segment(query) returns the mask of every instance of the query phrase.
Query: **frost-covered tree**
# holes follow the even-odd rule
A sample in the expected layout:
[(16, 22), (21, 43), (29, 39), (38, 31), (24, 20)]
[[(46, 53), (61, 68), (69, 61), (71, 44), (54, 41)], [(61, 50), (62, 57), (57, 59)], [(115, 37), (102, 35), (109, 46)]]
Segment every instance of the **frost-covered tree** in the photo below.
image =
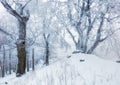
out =
[(30, 15), (29, 10), (24, 10), (26, 6), (30, 1), (27, 1), (26, 4), (23, 5), (20, 1), (19, 3), (19, 0), (18, 1), (14, 1), (15, 5), (16, 5), (14, 9), (11, 4), (9, 4), (7, 0), (0, 0), (0, 1), (4, 7), (5, 7), (8, 12), (16, 18), (18, 22), (18, 26), (19, 32), (18, 39), (16, 43), (17, 48), (18, 60), (17, 75), (18, 76), (19, 76), (25, 73), (26, 65), (26, 28), (27, 22), (29, 19)]
[[(59, 21), (66, 27), (66, 29), (70, 35), (76, 47), (76, 49), (81, 51), (81, 52), (90, 54), (96, 49), (99, 44), (109, 38), (113, 33), (110, 32), (111, 27), (109, 25), (111, 24), (108, 22), (115, 22), (110, 20), (112, 19), (110, 18), (115, 17), (115, 16), (119, 17), (119, 13), (118, 13), (114, 16), (113, 15), (113, 10), (117, 12), (118, 12), (118, 8), (117, 9), (113, 9), (113, 5), (111, 1), (109, 0), (68, 0), (65, 2), (61, 2), (62, 7), (64, 7), (64, 10), (66, 10), (66, 12), (61, 10), (63, 10), (61, 7), (60, 12), (61, 14), (61, 15), (59, 14), (58, 18), (62, 20)], [(77, 34), (77, 38), (74, 33), (74, 32), (71, 31), (73, 28)], [(111, 30), (116, 31), (117, 27)], [(117, 4), (120, 1), (116, 1)], [(61, 12), (65, 12), (63, 13), (61, 13)]]

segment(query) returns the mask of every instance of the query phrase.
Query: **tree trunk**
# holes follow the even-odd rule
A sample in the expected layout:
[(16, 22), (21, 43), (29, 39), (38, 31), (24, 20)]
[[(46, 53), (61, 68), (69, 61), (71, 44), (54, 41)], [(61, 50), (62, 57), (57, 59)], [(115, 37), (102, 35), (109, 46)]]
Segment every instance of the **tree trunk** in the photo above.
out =
[(45, 42), (45, 62), (46, 66), (49, 65), (49, 44), (48, 40), (50, 36), (50, 35), (49, 33), (46, 37), (45, 34), (43, 34)]
[(23, 18), (22, 17), (22, 21), (18, 20), (19, 24), (19, 37), (17, 43), (16, 42), (17, 46), (18, 58), (17, 74), (16, 76), (20, 76), (25, 73), (26, 65), (26, 25), (27, 21)]
[(49, 65), (49, 45), (47, 41), (46, 42), (46, 65)]
[(79, 36), (79, 37), (76, 47), (77, 45), (76, 49), (77, 47), (77, 50), (79, 50), (83, 52), (83, 46), (84, 42), (83, 35), (82, 29), (81, 31), (79, 24), (77, 27), (76, 25), (76, 29)]
[(83, 37), (81, 37), (79, 36), (78, 42), (76, 44), (76, 50), (78, 50), (82, 52), (83, 54), (84, 52), (84, 51), (83, 47), (84, 49), (83, 44)]
[(9, 74), (11, 74), (11, 48), (9, 51)]
[(27, 65), (26, 63), (27, 67), (26, 65), (27, 69), (27, 72), (29, 72), (29, 55), (27, 55), (26, 61)]
[(99, 43), (99, 41), (96, 41), (92, 47), (87, 51), (87, 54), (91, 54), (98, 45)]
[(2, 77), (6, 76), (5, 75), (5, 47), (3, 45), (3, 58), (2, 71)]
[(34, 66), (34, 47), (32, 50), (32, 69), (34, 72), (35, 67)]

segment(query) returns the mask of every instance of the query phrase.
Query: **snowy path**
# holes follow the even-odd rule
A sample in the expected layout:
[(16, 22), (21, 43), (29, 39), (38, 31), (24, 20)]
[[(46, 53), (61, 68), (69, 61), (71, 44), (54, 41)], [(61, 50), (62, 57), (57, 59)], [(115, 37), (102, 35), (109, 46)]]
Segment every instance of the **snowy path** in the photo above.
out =
[[(114, 62), (102, 59), (101, 59), (98, 57), (92, 55), (78, 54), (73, 54), (72, 57), (68, 58), (65, 58), (58, 61), (54, 63), (47, 67), (41, 68), (40, 66), (36, 66), (36, 70), (37, 71), (33, 72), (32, 71), (23, 76), (19, 78), (15, 78), (15, 76), (14, 74), (5, 78), (1, 79), (0, 80), (0, 85), (120, 85), (120, 65), (119, 63)], [(86, 61), (84, 61), (80, 62), (81, 59)], [(8, 82), (8, 84), (5, 84), (5, 82)]]

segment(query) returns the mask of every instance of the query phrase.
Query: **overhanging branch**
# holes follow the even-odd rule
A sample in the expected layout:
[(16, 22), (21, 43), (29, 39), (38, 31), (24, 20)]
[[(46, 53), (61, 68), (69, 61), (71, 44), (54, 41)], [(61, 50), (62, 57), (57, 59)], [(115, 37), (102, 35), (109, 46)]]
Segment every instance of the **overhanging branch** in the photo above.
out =
[(4, 34), (9, 36), (13, 39), (12, 35), (6, 31), (1, 28), (0, 27), (0, 32), (4, 33)]
[(18, 19), (21, 20), (21, 16), (8, 4), (6, 0), (0, 0), (0, 1), (2, 4), (7, 10), (7, 11)]
[(2, 29), (0, 27), (0, 32), (1, 32), (7, 35), (12, 35)]
[(113, 32), (105, 37), (99, 40), (101, 41), (98, 42), (102, 42), (113, 35), (119, 30), (120, 30), (120, 28), (117, 29)]
[(30, 0), (27, 2), (26, 3), (22, 8), (23, 9), (33, 0)]

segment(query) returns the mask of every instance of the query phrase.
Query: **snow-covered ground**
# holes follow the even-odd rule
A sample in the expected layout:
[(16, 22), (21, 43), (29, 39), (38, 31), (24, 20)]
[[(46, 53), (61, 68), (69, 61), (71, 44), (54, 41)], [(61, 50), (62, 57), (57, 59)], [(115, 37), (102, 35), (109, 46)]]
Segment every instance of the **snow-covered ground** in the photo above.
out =
[(71, 54), (71, 57), (68, 58), (66, 57), (59, 60), (54, 63), (52, 63), (48, 66), (44, 66), (38, 65), (37, 64), (36, 69), (35, 71), (31, 71), (27, 73), (21, 77), (17, 78), (16, 79), (15, 74), (13, 74), (4, 78), (0, 78), (0, 85), (120, 85), (120, 63), (117, 63), (109, 60), (105, 60), (93, 55), (82, 54), (78, 53), (80, 54)]

